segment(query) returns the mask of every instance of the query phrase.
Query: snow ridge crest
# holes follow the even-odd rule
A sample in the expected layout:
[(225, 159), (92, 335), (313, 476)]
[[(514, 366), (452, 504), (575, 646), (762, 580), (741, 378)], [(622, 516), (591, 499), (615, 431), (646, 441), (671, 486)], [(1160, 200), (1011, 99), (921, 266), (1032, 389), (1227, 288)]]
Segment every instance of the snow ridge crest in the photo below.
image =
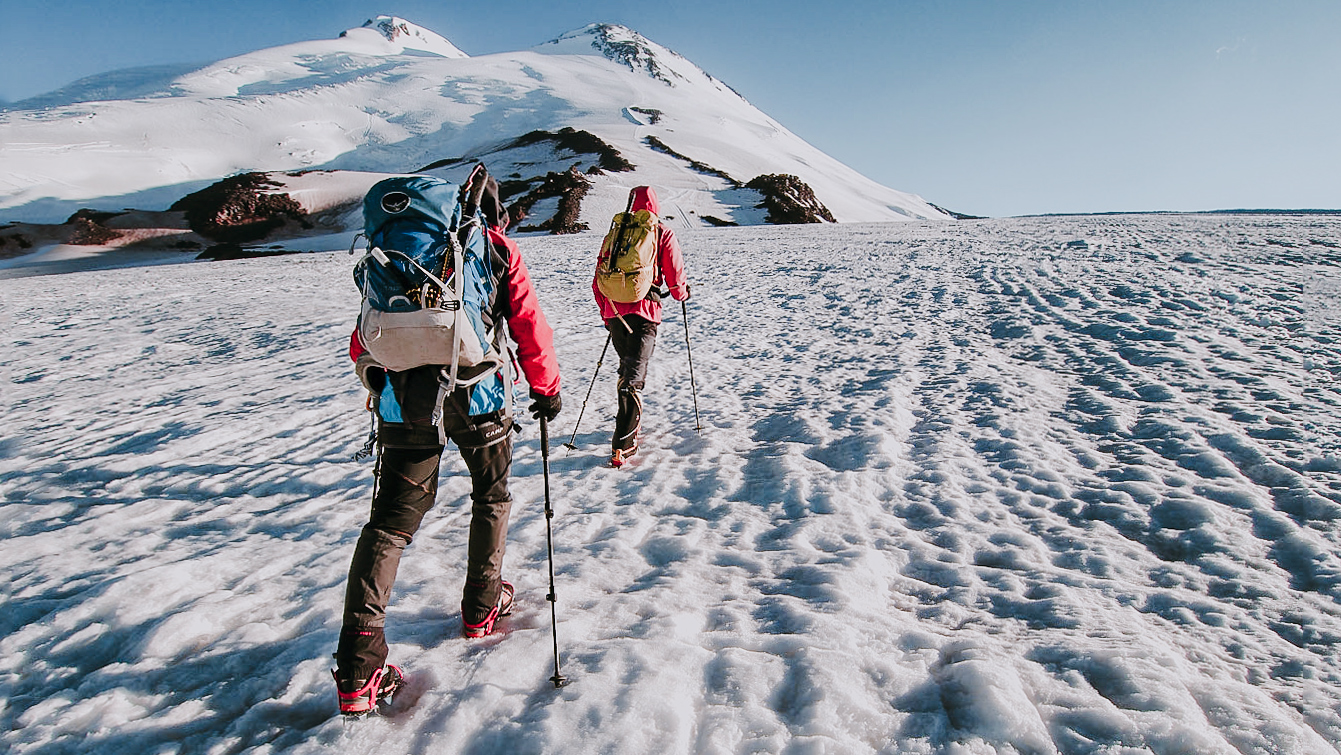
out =
[[(642, 70), (653, 78), (674, 87), (671, 76), (684, 80), (683, 76), (660, 62), (653, 43), (634, 30), (616, 24), (594, 24), (588, 27), (593, 38), (592, 47), (609, 59), (622, 64), (635, 71)], [(671, 55), (679, 56), (665, 48), (660, 48)]]
[(390, 42), (406, 48), (432, 53), (449, 58), (465, 58), (469, 56), (443, 37), (431, 31), (406, 20), (395, 16), (380, 15), (365, 22), (362, 28), (371, 29), (378, 32)]
[(693, 74), (712, 79), (694, 64), (673, 51), (650, 40), (634, 30), (618, 24), (595, 23), (565, 34), (537, 48), (540, 52), (579, 54), (584, 47), (594, 50), (603, 57), (674, 87), (677, 80), (688, 81)]

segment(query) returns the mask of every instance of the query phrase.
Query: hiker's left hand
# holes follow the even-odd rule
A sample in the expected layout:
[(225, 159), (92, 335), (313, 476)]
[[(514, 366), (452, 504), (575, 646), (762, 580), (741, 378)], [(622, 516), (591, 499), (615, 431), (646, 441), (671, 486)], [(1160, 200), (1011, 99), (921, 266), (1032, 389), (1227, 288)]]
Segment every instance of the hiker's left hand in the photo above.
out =
[(529, 410), (535, 419), (543, 419), (547, 422), (551, 421), (560, 413), (562, 404), (560, 394), (557, 393), (551, 396), (541, 394), (531, 391), (530, 395), (533, 400)]

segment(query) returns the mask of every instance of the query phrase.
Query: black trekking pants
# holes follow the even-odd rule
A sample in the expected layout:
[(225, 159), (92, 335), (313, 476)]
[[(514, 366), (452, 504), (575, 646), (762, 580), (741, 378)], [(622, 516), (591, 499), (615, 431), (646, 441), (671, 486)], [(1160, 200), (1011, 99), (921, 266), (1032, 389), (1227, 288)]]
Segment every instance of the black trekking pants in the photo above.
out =
[(612, 437), (612, 450), (627, 450), (636, 446), (641, 423), (641, 393), (645, 384), (647, 369), (655, 347), (658, 324), (637, 315), (625, 315), (606, 320), (605, 324), (610, 333), (611, 341), (619, 358), (618, 381), (618, 408), (615, 431)]
[[(340, 675), (364, 680), (387, 662), (387, 647), (384, 635), (385, 614), (402, 554), (435, 502), (442, 451), (436, 429), (384, 423), (379, 430), (380, 451), (370, 518), (361, 533), (351, 563), (346, 592), (342, 631), (336, 656)], [(500, 596), (502, 569), (511, 503), (508, 484), (512, 455), (510, 420), (500, 420), (504, 427), (500, 440), (479, 448), (466, 444), (497, 433), (492, 430), (484, 432), (469, 419), (447, 410), (443, 420), (448, 437), (457, 443), (472, 481), (466, 577), (462, 600), (463, 621), (476, 624), (490, 612)]]

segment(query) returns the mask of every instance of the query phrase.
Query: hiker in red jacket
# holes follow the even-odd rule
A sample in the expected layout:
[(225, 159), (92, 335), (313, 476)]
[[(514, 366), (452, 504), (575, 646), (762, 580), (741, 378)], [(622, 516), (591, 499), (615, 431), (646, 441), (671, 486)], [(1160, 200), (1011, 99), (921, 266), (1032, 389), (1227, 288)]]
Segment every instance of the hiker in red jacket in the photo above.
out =
[[(658, 292), (665, 284), (674, 300), (685, 301), (690, 297), (690, 287), (685, 277), (682, 254), (673, 230), (664, 223), (657, 222), (657, 269), (651, 291), (646, 298), (630, 303), (614, 302), (600, 291), (594, 276), (592, 287), (597, 304), (619, 359), (618, 382), (618, 409), (615, 429), (612, 439), (612, 466), (622, 466), (638, 449), (642, 404), (641, 394), (645, 384), (647, 368), (654, 350), (657, 329), (662, 319), (662, 304)], [(660, 213), (656, 193), (652, 187), (640, 186), (631, 190), (629, 213), (647, 210), (659, 219)], [(597, 262), (597, 272), (607, 259), (600, 257)]]
[[(471, 477), (471, 506), (465, 580), (461, 605), (464, 636), (482, 637), (494, 631), (497, 620), (511, 612), (514, 588), (501, 577), (511, 502), (507, 483), (513, 457), (511, 401), (499, 398), (512, 389), (501, 370), (492, 390), (481, 392), (482, 383), (440, 393), (441, 365), (429, 365), (398, 372), (382, 368), (365, 350), (355, 330), (349, 349), (361, 381), (379, 400), (377, 435), (379, 450), (371, 515), (358, 540), (350, 567), (335, 674), (341, 712), (351, 716), (369, 711), (401, 684), (401, 670), (387, 663), (388, 648), (384, 633), (385, 614), (401, 555), (435, 502), (444, 437), (456, 444)], [(560, 375), (553, 344), (553, 332), (541, 309), (527, 269), (515, 243), (502, 234), (508, 220), (494, 191), (484, 204), (496, 295), (482, 314), (487, 328), (506, 326), (517, 346), (517, 362), (530, 387), (530, 413), (549, 422), (560, 412)], [(480, 404), (491, 396), (498, 405)], [(389, 403), (395, 412), (382, 410)]]

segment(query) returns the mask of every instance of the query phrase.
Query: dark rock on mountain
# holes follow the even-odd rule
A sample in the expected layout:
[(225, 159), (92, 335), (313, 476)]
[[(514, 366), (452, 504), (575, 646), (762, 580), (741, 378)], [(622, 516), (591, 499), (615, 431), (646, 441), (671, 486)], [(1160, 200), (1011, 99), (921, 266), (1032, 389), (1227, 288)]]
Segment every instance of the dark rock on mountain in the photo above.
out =
[[(578, 171), (578, 166), (574, 165), (565, 172), (552, 172), (547, 174), (539, 186), (527, 193), (508, 207), (508, 213), (521, 231), (547, 231), (554, 234), (565, 234), (578, 233), (588, 229), (588, 225), (578, 220), (581, 208), (581, 201), (591, 187), (591, 181)], [(544, 198), (559, 197), (558, 209), (553, 216), (538, 225), (530, 226), (521, 225), (537, 202)], [(504, 196), (509, 196), (508, 188), (516, 189), (516, 182), (509, 182), (503, 186)]]
[[(635, 166), (622, 155), (616, 148), (590, 132), (569, 127), (563, 127), (556, 132), (533, 130), (501, 146), (476, 154), (439, 160), (417, 169), (416, 173), (460, 167), (482, 162), (489, 164), (499, 162), (498, 156), (510, 151), (545, 145), (553, 150), (553, 156), (571, 159), (593, 158), (591, 166), (607, 172), (626, 172), (634, 170)], [(531, 181), (543, 180), (538, 176)]]
[(957, 220), (970, 220), (987, 219), (982, 216), (977, 216), (953, 211), (929, 202), (928, 204), (932, 207), (944, 213)]
[(661, 120), (664, 112), (658, 109), (633, 106), (629, 108), (630, 111), (642, 114), (648, 117), (648, 121), (650, 125), (657, 125)]
[(702, 215), (701, 218), (712, 226), (717, 227), (734, 227), (740, 225), (736, 222), (723, 219), (710, 215)]
[(70, 233), (66, 243), (73, 245), (90, 246), (96, 246), (107, 245), (121, 236), (120, 232), (108, 228), (94, 218), (98, 215), (109, 216), (113, 214), (88, 212), (88, 215), (81, 214), (87, 212), (82, 210), (69, 220), (67, 224), (71, 226)]
[(597, 165), (603, 170), (613, 172), (625, 172), (633, 170), (635, 166), (626, 159), (617, 149), (590, 132), (569, 127), (563, 127), (558, 132), (532, 131), (514, 140), (509, 146), (514, 148), (544, 143), (549, 143), (560, 149), (565, 149), (577, 155), (593, 154), (598, 157)]
[(0, 225), (0, 259), (7, 259), (28, 253), (33, 248), (33, 239), (22, 231), (17, 224)]
[(278, 229), (291, 223), (308, 230), (311, 226), (298, 202), (286, 194), (266, 191), (282, 185), (262, 173), (247, 173), (230, 177), (184, 197), (173, 204), (169, 210), (184, 212), (191, 229), (205, 238), (226, 243), (243, 243), (263, 239)]
[(681, 78), (678, 74), (665, 68), (660, 63), (655, 52), (641, 35), (631, 34), (623, 27), (611, 24), (599, 24), (593, 30), (592, 47), (610, 60), (624, 65), (634, 71), (642, 70), (649, 76), (670, 86), (674, 86), (671, 76)]
[(762, 201), (757, 207), (767, 210), (766, 222), (773, 224), (798, 224), (828, 222), (837, 222), (829, 210), (818, 200), (810, 186), (796, 176), (787, 174), (765, 174), (757, 177), (745, 184), (746, 188), (754, 189), (762, 195)]
[(704, 163), (690, 158), (672, 149), (656, 136), (650, 135), (644, 138), (644, 143), (656, 150), (681, 160), (688, 164), (692, 169), (701, 174), (717, 177), (723, 179), (734, 188), (738, 188), (742, 185), (727, 173)]

